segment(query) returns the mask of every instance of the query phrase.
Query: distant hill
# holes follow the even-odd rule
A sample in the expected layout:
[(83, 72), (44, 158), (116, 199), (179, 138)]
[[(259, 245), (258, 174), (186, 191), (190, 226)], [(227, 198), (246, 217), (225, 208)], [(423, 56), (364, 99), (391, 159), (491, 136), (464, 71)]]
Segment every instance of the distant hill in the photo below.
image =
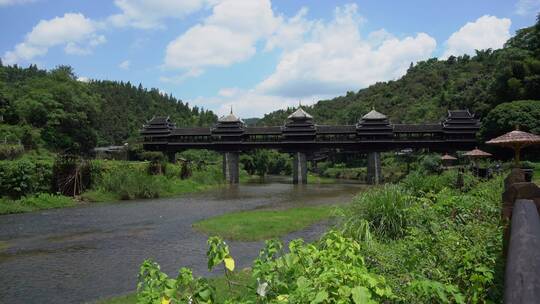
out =
[[(411, 123), (427, 121), (438, 121), (445, 116), (448, 109), (469, 109), (480, 117), (485, 117), (492, 108), (501, 103), (516, 100), (527, 99), (536, 100), (540, 99), (540, 24), (538, 21), (534, 26), (520, 30), (506, 43), (504, 48), (494, 51), (490, 49), (477, 51), (475, 56), (464, 55), (457, 57), (452, 56), (445, 60), (434, 58), (411, 65), (406, 74), (398, 80), (378, 83), (356, 92), (347, 92), (346, 95), (327, 100), (322, 100), (306, 108), (318, 124), (352, 124), (373, 107), (389, 116), (393, 122), (406, 122)], [(261, 125), (281, 125), (293, 108), (285, 109), (266, 114), (257, 124)]]
[(136, 138), (143, 123), (155, 115), (169, 115), (177, 124), (187, 126), (203, 126), (211, 124), (217, 120), (213, 112), (190, 106), (171, 96), (162, 94), (156, 89), (146, 89), (141, 86), (134, 86), (128, 82), (99, 81), (79, 82), (70, 66), (60, 66), (50, 71), (41, 70), (34, 65), (24, 68), (16, 66), (2, 66), (0, 61), (0, 139), (9, 142), (21, 142), (28, 147), (43, 147), (56, 151), (88, 152), (97, 145), (118, 144)]
[(245, 118), (247, 119), (243, 119), (244, 123), (249, 126), (253, 126), (257, 124), (260, 119), (261, 118)]

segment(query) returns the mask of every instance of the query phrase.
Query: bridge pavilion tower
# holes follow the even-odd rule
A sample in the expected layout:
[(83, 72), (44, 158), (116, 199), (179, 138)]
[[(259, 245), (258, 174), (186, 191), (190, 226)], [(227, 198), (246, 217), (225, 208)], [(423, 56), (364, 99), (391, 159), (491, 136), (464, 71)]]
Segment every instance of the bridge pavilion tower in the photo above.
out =
[[(373, 109), (363, 116), (356, 125), (356, 132), (359, 140), (391, 140), (393, 136), (393, 127), (391, 126), (387, 116)], [(379, 151), (368, 152), (367, 177), (367, 182), (370, 184), (379, 184), (382, 180), (382, 175), (380, 153)]]
[(288, 120), (283, 128), (282, 133), (285, 141), (294, 142), (297, 147), (296, 151), (293, 152), (293, 162), (292, 166), (293, 172), (293, 184), (307, 184), (307, 152), (309, 152), (307, 145), (315, 141), (316, 137), (316, 128), (312, 116), (305, 111), (299, 106), (297, 110), (288, 116)]
[[(220, 117), (217, 123), (211, 131), (212, 135), (212, 138), (222, 143), (226, 143), (230, 147), (237, 147), (241, 146), (245, 128), (244, 122), (239, 118), (233, 114), (232, 107), (230, 113), (230, 114)], [(239, 149), (228, 149), (223, 152), (223, 173), (226, 181), (231, 184), (239, 184)]]

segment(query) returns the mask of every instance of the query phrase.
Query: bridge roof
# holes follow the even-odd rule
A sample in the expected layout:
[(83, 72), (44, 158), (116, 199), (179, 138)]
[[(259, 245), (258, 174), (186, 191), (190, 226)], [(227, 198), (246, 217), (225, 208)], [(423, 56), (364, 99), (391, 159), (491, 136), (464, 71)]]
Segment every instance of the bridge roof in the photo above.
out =
[(197, 127), (199, 128), (175, 128), (171, 130), (171, 135), (189, 135), (193, 136), (202, 135), (211, 135), (211, 129), (207, 127), (206, 128), (202, 127)]
[(281, 134), (283, 129), (279, 126), (271, 126), (269, 127), (246, 127), (245, 130), (245, 134), (251, 135), (264, 134)]
[(355, 125), (340, 125), (336, 126), (326, 125), (317, 125), (316, 127), (318, 135), (319, 134), (324, 134), (345, 133), (355, 133), (356, 129)]
[(442, 125), (440, 124), (421, 124), (423, 125), (415, 124), (395, 124), (394, 127), (394, 132), (404, 132), (402, 133), (411, 132), (441, 132), (442, 130)]

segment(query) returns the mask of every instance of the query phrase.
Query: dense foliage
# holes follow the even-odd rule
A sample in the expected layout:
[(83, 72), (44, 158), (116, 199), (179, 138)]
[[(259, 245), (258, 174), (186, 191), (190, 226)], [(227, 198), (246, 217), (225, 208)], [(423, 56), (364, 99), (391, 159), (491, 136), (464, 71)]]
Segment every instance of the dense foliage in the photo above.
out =
[(40, 70), (34, 65), (24, 68), (16, 66), (0, 66), (0, 139), (10, 144), (22, 143), (26, 149), (33, 149), (39, 145), (55, 151), (88, 152), (97, 145), (118, 144), (136, 137), (142, 124), (155, 115), (168, 115), (179, 125), (207, 125), (215, 121), (216, 117), (212, 112), (193, 107), (169, 95), (163, 94), (156, 89), (147, 90), (140, 85), (136, 87), (129, 83), (106, 81), (96, 81), (86, 82), (78, 81), (72, 69), (67, 66), (60, 66), (50, 71)]
[[(502, 177), (483, 182), (471, 176), (465, 176), (466, 186), (461, 190), (454, 187), (456, 173), (451, 171), (439, 176), (409, 175), (403, 183), (372, 189), (359, 195), (342, 215), (343, 222), (323, 235), (319, 241), (308, 245), (300, 239), (291, 241), (286, 251), (278, 240), (268, 240), (250, 269), (253, 279), (250, 287), (224, 301), (228, 303), (494, 303), (502, 301), (502, 228), (499, 217), (499, 205), (502, 189)], [(216, 303), (214, 289), (202, 278), (194, 278), (188, 269), (182, 267), (177, 278), (173, 280), (159, 270), (159, 265), (152, 261), (145, 261), (141, 268), (138, 287), (138, 303)], [(238, 283), (230, 280), (235, 265), (226, 242), (213, 236), (209, 241), (208, 264), (209, 270), (222, 263), (231, 290), (238, 288)]]
[[(429, 121), (438, 121), (445, 117), (447, 109), (469, 109), (484, 119), (492, 109), (502, 103), (518, 100), (540, 100), (540, 26), (540, 21), (534, 26), (520, 30), (508, 41), (503, 49), (495, 50), (478, 50), (475, 56), (464, 55), (457, 57), (451, 56), (445, 60), (434, 58), (412, 65), (404, 76), (398, 80), (378, 83), (357, 92), (349, 92), (345, 95), (328, 100), (322, 100), (307, 108), (308, 112), (314, 116), (316, 122), (323, 124), (353, 124), (373, 107), (389, 116), (394, 123), (404, 122), (413, 123)], [(290, 108), (286, 110), (279, 110), (268, 114), (256, 124), (263, 125), (281, 125), (294, 109)], [(498, 125), (494, 128), (499, 132), (510, 131), (514, 126)], [(523, 121), (524, 127), (532, 121)]]

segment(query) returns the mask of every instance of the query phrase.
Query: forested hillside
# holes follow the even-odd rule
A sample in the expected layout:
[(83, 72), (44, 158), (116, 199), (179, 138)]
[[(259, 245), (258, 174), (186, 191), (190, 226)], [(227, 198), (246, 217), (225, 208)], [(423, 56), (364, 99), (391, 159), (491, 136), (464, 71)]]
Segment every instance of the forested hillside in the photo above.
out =
[(60, 66), (50, 71), (40, 70), (34, 64), (25, 69), (17, 66), (4, 66), (0, 65), (0, 141), (10, 143), (21, 142), (27, 148), (43, 147), (55, 151), (87, 152), (97, 145), (118, 144), (135, 139), (143, 123), (154, 115), (170, 115), (178, 125), (209, 125), (215, 121), (216, 117), (212, 112), (195, 107), (192, 108), (187, 104), (169, 95), (162, 94), (156, 89), (147, 90), (140, 85), (136, 87), (129, 83), (106, 81), (96, 81), (84, 82), (78, 81), (72, 69), (67, 66)]
[[(400, 80), (377, 83), (367, 88), (328, 100), (322, 100), (307, 109), (319, 124), (343, 123), (352, 124), (373, 107), (390, 116), (393, 122), (410, 122), (437, 121), (444, 117), (447, 109), (467, 108), (484, 119), (492, 108), (500, 104), (517, 100), (540, 100), (540, 21), (536, 25), (518, 31), (515, 36), (508, 41), (503, 49), (493, 51), (489, 49), (477, 51), (475, 56), (464, 55), (457, 57), (452, 56), (445, 60), (434, 58), (412, 65)], [(293, 109), (272, 112), (259, 121), (258, 125), (281, 125), (287, 116)]]

